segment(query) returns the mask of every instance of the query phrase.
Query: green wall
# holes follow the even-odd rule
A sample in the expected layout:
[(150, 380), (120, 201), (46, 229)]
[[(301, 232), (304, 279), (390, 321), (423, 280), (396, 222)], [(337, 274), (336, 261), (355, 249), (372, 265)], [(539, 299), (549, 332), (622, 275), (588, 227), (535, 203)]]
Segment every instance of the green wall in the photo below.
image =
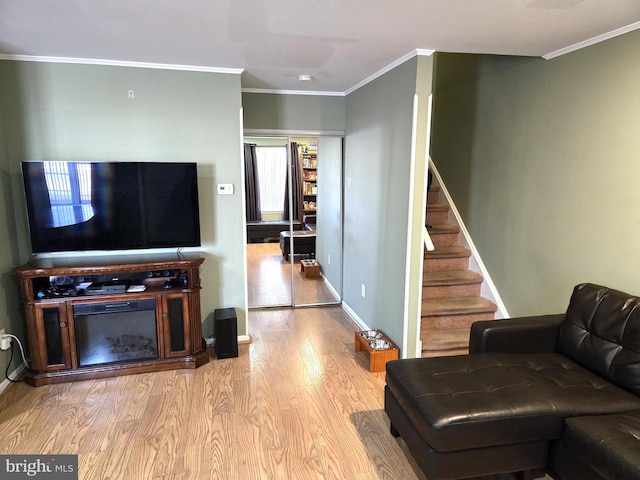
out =
[(435, 66), (434, 124), (431, 153), (511, 316), (565, 311), (574, 284), (587, 281), (602, 284), (640, 295), (636, 266), (640, 228), (640, 182), (638, 127), (640, 123), (640, 62), (640, 31), (636, 31), (551, 60), (509, 57), (437, 54)]
[[(16, 91), (13, 87), (17, 84), (16, 73), (5, 68), (6, 62), (0, 62), (0, 196), (2, 203), (2, 207), (0, 215), (0, 327), (24, 340), (23, 343), (26, 347), (25, 325), (21, 314), (20, 293), (17, 277), (12, 273), (12, 268), (22, 262), (16, 245), (16, 218), (14, 206), (13, 183), (15, 175), (8, 160), (13, 153), (23, 144), (20, 129), (16, 127), (16, 120), (21, 118), (21, 110), (15, 99)], [(5, 372), (9, 358), (9, 352), (0, 352), (0, 371)], [(10, 373), (21, 363), (17, 353), (11, 367)], [(0, 382), (4, 381), (3, 377)]]
[[(239, 335), (246, 334), (243, 228), (240, 118), (241, 110), (240, 75), (102, 66), (0, 61), (1, 106), (0, 163), (5, 214), (0, 221), (0, 239), (4, 248), (0, 249), (1, 282), (0, 305), (7, 314), (0, 317), (0, 326), (23, 337), (23, 321), (11, 268), (27, 261), (30, 255), (20, 176), (19, 161), (27, 160), (181, 161), (198, 163), (201, 223), (204, 263), (201, 272), (203, 287), (202, 304), (203, 336), (212, 336), (213, 309), (237, 306)], [(216, 183), (234, 183), (237, 194), (230, 196), (215, 196)], [(0, 368), (4, 368), (4, 354), (0, 353)], [(134, 99), (129, 98), (129, 90), (134, 91)]]
[[(382, 329), (399, 345), (408, 345), (402, 355), (415, 356), (419, 333), (417, 327), (420, 315), (420, 294), (422, 255), (421, 233), (425, 184), (424, 176), (427, 153), (427, 106), (431, 87), (433, 58), (418, 55), (344, 97), (243, 93), (244, 127), (248, 129), (307, 131), (345, 131), (343, 246), (343, 301), (348, 310), (369, 327)], [(413, 100), (417, 93), (419, 97), (417, 127), (415, 172), (411, 170), (411, 149)], [(409, 244), (406, 232), (410, 217), (413, 227)], [(361, 284), (365, 284), (365, 298), (361, 296)], [(407, 256), (411, 258), (407, 269)]]
[(265, 93), (245, 93), (242, 96), (244, 115), (244, 129), (252, 129), (298, 131), (345, 131), (345, 98), (340, 96), (302, 95), (292, 95)]
[(315, 258), (320, 262), (324, 278), (338, 294), (342, 292), (342, 219), (343, 137), (318, 137), (318, 158), (317, 183), (318, 187), (316, 229), (317, 236)]
[[(421, 266), (421, 214), (413, 215), (422, 208), (422, 202), (414, 209), (415, 197), (410, 196), (412, 192), (422, 201), (424, 188), (424, 168), (426, 157), (426, 107), (431, 85), (431, 57), (414, 57), (347, 96), (346, 112), (344, 252), (343, 299), (348, 306), (368, 327), (383, 329), (399, 347), (406, 341), (405, 356), (415, 356), (416, 327), (419, 316), (419, 269), (407, 269), (407, 256), (413, 257), (416, 252), (420, 252), (411, 265)], [(417, 92), (419, 99), (418, 131), (415, 173), (411, 171), (412, 118), (414, 97)], [(407, 232), (410, 215), (413, 227), (411, 241), (408, 247)], [(366, 293), (362, 297), (362, 285)], [(408, 288), (410, 293), (405, 297)]]

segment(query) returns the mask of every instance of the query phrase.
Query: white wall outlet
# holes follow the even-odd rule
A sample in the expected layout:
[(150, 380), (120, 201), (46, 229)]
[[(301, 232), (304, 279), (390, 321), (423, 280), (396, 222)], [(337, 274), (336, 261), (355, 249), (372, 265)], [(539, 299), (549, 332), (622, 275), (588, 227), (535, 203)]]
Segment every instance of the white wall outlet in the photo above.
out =
[(361, 284), (361, 295), (364, 299), (366, 296), (366, 289), (365, 284)]
[(217, 187), (217, 191), (218, 195), (232, 195), (234, 192), (234, 185), (232, 184), (218, 184)]
[(0, 329), (0, 350), (9, 350), (11, 347), (11, 338), (9, 337), (3, 337), (5, 334), (5, 329), (3, 328), (4, 329)]
[(331, 258), (329, 253), (327, 256), (327, 263), (329, 266), (331, 262)]

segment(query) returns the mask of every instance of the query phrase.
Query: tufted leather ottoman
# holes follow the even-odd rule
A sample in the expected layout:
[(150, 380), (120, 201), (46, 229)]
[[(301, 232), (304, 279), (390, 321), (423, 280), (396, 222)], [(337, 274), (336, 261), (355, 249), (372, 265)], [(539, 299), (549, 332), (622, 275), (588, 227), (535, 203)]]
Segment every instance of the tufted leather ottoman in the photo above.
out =
[[(307, 230), (293, 231), (293, 237), (294, 255), (308, 255), (312, 258), (315, 258), (316, 240), (316, 232)], [(279, 235), (280, 247), (282, 254), (288, 262), (290, 255), (290, 241), (292, 232), (288, 231), (282, 231)]]
[(392, 361), (387, 364), (385, 407), (391, 421), (392, 434), (401, 435), (410, 448), (426, 444), (423, 454), (414, 456), (429, 479), (464, 478), (499, 472), (509, 472), (540, 469), (545, 467), (549, 441), (560, 437), (565, 418), (576, 415), (590, 415), (629, 410), (640, 407), (640, 398), (618, 387), (560, 354), (552, 353), (519, 354), (487, 353), (472, 355)]
[[(555, 444), (551, 456), (551, 467), (565, 478), (573, 478), (583, 480), (594, 478), (616, 480), (620, 479), (629, 480), (640, 480), (640, 410), (621, 414), (571, 418), (566, 420), (566, 424), (560, 441)], [(581, 466), (580, 471), (575, 467)]]

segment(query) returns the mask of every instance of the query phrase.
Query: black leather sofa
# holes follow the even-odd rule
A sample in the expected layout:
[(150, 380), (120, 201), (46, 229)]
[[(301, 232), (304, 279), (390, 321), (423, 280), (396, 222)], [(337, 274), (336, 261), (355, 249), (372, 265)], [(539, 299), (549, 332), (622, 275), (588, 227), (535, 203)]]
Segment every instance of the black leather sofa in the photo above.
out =
[(593, 284), (582, 284), (575, 287), (566, 314), (477, 322), (471, 328), (469, 355), (399, 360), (386, 363), (385, 410), (390, 420), (391, 433), (402, 438), (418, 464), (430, 480), (457, 479), (512, 472), (523, 478), (535, 478), (547, 472), (553, 477), (570, 480), (613, 479), (640, 479), (640, 298)]
[[(275, 242), (279, 241), (279, 235), (281, 231), (286, 230), (290, 228), (290, 224), (288, 220), (279, 220), (275, 221), (250, 221), (246, 223), (247, 233), (247, 242), (250, 243)], [(299, 220), (293, 220), (293, 231), (303, 230), (306, 226), (302, 224)]]

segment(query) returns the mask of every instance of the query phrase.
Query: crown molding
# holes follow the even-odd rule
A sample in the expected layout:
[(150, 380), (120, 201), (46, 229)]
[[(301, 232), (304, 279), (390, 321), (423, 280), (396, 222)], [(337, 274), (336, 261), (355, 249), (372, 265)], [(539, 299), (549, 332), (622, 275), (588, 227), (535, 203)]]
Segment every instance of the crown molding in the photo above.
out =
[(430, 56), (434, 54), (436, 50), (422, 49), (416, 49), (401, 57), (365, 79), (350, 88), (344, 92), (305, 91), (289, 90), (274, 90), (266, 89), (246, 88), (242, 89), (243, 93), (278, 94), (291, 95), (344, 96), (349, 94), (388, 72), (410, 59), (416, 56)]
[(436, 50), (421, 49), (417, 49), (412, 51), (381, 69), (350, 88), (344, 92), (345, 96), (351, 93), (369, 83), (385, 74), (410, 59), (416, 56), (430, 56), (434, 54)]
[(636, 22), (629, 25), (597, 36), (557, 50), (548, 53), (542, 56), (546, 61), (562, 55), (599, 43), (635, 30), (640, 29), (640, 22)]
[(273, 90), (269, 89), (249, 88), (241, 89), (242, 93), (274, 94), (291, 95), (298, 95), (321, 96), (344, 96), (344, 92), (320, 91), (313, 91), (291, 90)]
[(191, 65), (169, 64), (140, 62), (82, 58), (18, 55), (0, 54), (0, 60), (9, 60), (31, 62), (51, 63), (72, 64), (111, 66), (169, 70), (215, 73), (234, 74), (241, 74), (245, 69), (229, 68), (225, 68)]

